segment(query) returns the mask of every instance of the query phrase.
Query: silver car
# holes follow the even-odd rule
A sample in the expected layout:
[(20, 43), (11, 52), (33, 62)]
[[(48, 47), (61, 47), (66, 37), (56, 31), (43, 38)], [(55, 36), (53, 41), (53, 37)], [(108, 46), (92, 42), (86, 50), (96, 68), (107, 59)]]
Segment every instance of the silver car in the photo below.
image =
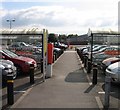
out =
[(8, 73), (9, 74), (13, 74), (13, 79), (15, 79), (17, 75), (16, 72), (16, 68), (13, 63), (14, 62), (12, 62), (8, 60), (6, 60), (0, 59), (0, 70), (2, 74), (2, 79), (3, 83), (6, 83)]
[(22, 50), (27, 51), (25, 50), (30, 51), (42, 51), (40, 47), (35, 46), (28, 44), (24, 42), (13, 42), (9, 47), (10, 50)]
[(106, 75), (111, 76), (111, 77), (113, 80), (114, 81), (120, 82), (120, 61), (115, 63), (114, 63), (110, 65), (106, 68)]

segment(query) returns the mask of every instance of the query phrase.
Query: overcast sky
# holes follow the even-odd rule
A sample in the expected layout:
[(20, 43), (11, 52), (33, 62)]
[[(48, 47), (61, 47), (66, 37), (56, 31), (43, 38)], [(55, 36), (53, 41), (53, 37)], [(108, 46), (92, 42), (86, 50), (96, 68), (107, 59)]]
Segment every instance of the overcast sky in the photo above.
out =
[(89, 28), (97, 30), (103, 30), (101, 29), (107, 30), (111, 29), (112, 30), (117, 30), (118, 26), (118, 1), (120, 0), (34, 0), (34, 2), (29, 0), (2, 0), (1, 4), (0, 13), (0, 20), (2, 17), (2, 28), (9, 28), (9, 23), (5, 21), (8, 19), (10, 20), (15, 19), (15, 22), (12, 22), (12, 27), (13, 29), (22, 28), (38, 28), (42, 29), (44, 28), (48, 29), (49, 33), (54, 32), (54, 33), (63, 34), (83, 34), (87, 33)]

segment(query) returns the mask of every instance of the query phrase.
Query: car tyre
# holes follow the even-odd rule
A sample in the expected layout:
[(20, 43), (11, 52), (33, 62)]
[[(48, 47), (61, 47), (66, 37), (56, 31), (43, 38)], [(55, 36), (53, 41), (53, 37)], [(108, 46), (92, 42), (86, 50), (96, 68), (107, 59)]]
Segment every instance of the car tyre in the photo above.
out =
[(16, 76), (20, 76), (22, 74), (22, 70), (20, 66), (16, 66), (16, 71), (17, 69)]

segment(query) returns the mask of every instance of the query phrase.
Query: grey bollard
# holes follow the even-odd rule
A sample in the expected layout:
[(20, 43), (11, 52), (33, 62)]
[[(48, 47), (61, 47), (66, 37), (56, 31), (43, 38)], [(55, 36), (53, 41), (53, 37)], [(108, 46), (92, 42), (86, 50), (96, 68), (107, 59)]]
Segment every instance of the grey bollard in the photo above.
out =
[(105, 79), (105, 93), (104, 104), (104, 108), (107, 109), (109, 108), (110, 96), (111, 82), (111, 77), (110, 76), (106, 76)]

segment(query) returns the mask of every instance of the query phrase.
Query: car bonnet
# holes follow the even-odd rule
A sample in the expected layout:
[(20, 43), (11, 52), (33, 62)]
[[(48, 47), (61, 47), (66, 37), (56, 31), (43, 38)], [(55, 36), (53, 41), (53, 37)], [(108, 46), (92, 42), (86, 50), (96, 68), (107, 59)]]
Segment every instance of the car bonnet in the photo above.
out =
[(26, 57), (20, 56), (19, 57), (15, 58), (26, 62), (30, 62), (35, 60), (34, 59)]
[(108, 66), (108, 68), (112, 70), (118, 67), (120, 67), (120, 62), (115, 62), (117, 63), (114, 63)]

